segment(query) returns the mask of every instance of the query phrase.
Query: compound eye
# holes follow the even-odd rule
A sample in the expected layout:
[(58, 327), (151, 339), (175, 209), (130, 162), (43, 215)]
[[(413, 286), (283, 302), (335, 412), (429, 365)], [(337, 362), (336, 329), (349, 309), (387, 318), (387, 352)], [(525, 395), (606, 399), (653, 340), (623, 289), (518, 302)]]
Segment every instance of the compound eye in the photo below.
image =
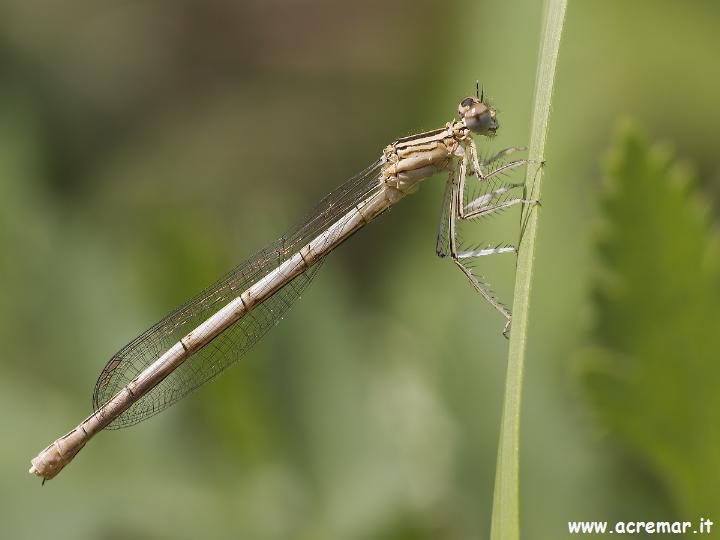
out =
[(482, 134), (490, 131), (492, 126), (492, 118), (489, 110), (485, 109), (484, 111), (474, 114), (468, 114), (465, 118), (467, 127), (475, 133)]

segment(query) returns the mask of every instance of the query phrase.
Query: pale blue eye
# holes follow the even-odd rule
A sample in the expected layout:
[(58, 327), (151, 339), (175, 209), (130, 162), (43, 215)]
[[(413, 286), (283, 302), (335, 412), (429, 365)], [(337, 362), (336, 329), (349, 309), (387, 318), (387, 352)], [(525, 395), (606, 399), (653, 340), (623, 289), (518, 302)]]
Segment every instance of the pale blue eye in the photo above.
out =
[(490, 114), (487, 110), (482, 113), (477, 115), (468, 115), (466, 118), (466, 124), (468, 128), (472, 131), (476, 133), (483, 133), (491, 131), (493, 122)]

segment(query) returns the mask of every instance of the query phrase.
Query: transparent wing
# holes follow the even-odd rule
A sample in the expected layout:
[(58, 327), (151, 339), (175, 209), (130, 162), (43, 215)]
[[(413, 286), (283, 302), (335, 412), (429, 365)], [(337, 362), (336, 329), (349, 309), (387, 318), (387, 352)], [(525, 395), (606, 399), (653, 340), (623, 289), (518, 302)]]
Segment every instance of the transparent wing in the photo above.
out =
[(451, 204), (451, 198), (453, 194), (453, 183), (452, 179), (448, 179), (443, 197), (440, 217), (436, 241), (436, 254), (440, 257), (446, 257), (449, 253), (449, 239)]
[[(95, 409), (100, 407), (190, 331), (296, 253), (305, 245), (347, 214), (353, 207), (379, 189), (378, 176), (382, 163), (378, 161), (329, 194), (312, 212), (285, 235), (244, 262), (224, 277), (160, 321), (128, 344), (112, 357), (100, 374), (93, 393), (93, 405)], [(191, 355), (169, 375), (110, 424), (109, 428), (116, 429), (133, 425), (163, 410), (217, 375), (247, 352), (269, 329), (276, 325), (313, 279), (322, 261), (320, 261), (290, 281), (272, 296), (229, 327), (208, 344)]]

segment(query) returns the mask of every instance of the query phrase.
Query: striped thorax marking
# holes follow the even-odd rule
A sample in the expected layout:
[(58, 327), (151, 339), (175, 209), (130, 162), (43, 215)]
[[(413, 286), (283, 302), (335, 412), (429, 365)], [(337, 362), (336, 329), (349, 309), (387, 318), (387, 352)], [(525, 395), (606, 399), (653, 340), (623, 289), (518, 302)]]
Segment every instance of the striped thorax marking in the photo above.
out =
[(470, 131), (462, 121), (455, 121), (447, 124), (445, 128), (422, 133), (397, 140), (385, 148), (383, 156), (386, 164), (383, 168), (381, 175), (382, 182), (404, 193), (413, 193), (418, 187), (418, 182), (433, 174), (450, 169), (454, 159), (458, 154), (458, 148), (468, 137)]

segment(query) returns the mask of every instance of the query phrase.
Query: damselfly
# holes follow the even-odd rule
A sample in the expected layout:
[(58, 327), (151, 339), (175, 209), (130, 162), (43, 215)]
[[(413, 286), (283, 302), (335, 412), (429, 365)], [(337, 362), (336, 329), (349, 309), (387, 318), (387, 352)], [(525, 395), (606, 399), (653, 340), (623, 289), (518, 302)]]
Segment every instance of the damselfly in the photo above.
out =
[[(167, 316), (128, 344), (110, 359), (98, 378), (93, 395), (94, 412), (70, 432), (53, 442), (33, 460), (30, 472), (47, 479), (53, 478), (95, 434), (105, 428), (121, 428), (135, 424), (163, 410), (218, 374), (251, 348), (279, 320), (313, 278), (324, 258), (350, 236), (407, 195), (416, 191), (423, 180), (439, 172), (448, 173), (436, 246), (437, 255), (451, 259), (473, 286), (506, 319), (505, 334), (512, 320), (509, 312), (467, 266), (468, 259), (494, 254), (515, 252), (513, 246), (497, 246), (480, 249), (464, 249), (457, 238), (456, 223), (491, 214), (514, 205), (536, 202), (510, 194), (522, 185), (501, 181), (502, 174), (528, 163), (525, 159), (500, 163), (501, 159), (521, 149), (509, 148), (481, 162), (472, 135), (494, 136), (498, 128), (496, 113), (477, 92), (477, 96), (464, 98), (458, 106), (458, 118), (439, 129), (402, 138), (387, 146), (378, 160), (323, 199), (311, 213), (287, 234), (249, 258), (220, 280)], [(484, 187), (482, 195), (471, 200), (465, 195), (467, 176), (474, 176)]]

